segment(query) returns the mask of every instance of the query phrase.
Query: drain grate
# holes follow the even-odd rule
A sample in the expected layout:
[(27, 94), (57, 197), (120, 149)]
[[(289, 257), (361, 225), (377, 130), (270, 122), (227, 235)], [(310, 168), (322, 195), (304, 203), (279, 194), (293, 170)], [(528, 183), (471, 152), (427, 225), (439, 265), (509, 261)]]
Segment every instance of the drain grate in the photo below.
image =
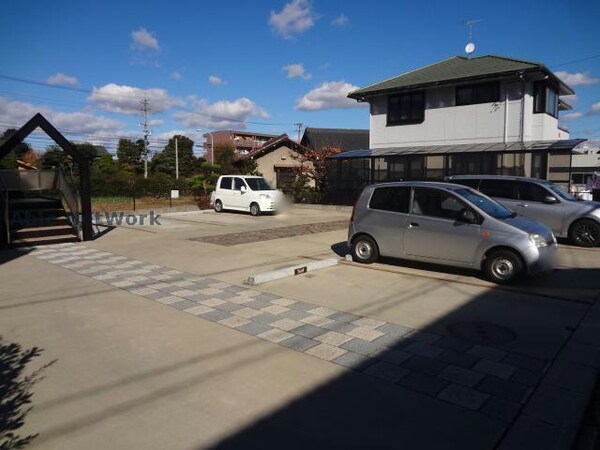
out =
[(498, 344), (510, 342), (516, 339), (516, 334), (508, 328), (488, 322), (460, 322), (448, 326), (448, 330), (454, 336), (473, 343), (482, 344)]

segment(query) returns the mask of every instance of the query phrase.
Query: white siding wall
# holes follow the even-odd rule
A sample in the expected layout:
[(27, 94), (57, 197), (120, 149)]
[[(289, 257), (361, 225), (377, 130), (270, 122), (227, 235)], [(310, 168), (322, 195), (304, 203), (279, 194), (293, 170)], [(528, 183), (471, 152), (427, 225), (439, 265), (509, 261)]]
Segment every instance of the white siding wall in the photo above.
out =
[[(501, 83), (500, 101), (495, 103), (455, 106), (455, 86), (427, 89), (426, 94), (425, 120), (422, 124), (387, 126), (387, 96), (381, 96), (371, 100), (370, 133), (370, 148), (395, 147), (417, 145), (437, 145), (503, 142), (517, 142), (520, 138), (521, 116), (521, 83)], [(527, 83), (525, 89), (524, 140), (539, 140), (568, 139), (568, 133), (558, 129), (558, 124), (556, 119), (546, 114), (533, 114), (532, 83)]]

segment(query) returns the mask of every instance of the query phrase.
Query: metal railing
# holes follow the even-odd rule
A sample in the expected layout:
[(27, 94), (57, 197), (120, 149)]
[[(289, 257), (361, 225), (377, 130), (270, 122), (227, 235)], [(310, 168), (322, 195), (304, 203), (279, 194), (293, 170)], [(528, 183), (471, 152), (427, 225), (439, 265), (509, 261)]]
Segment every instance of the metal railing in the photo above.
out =
[(79, 203), (78, 197), (73, 192), (69, 183), (67, 182), (65, 173), (61, 170), (57, 170), (57, 187), (61, 194), (62, 200), (66, 203), (69, 214), (69, 219), (73, 227), (77, 233), (77, 237), (81, 240), (81, 221)]

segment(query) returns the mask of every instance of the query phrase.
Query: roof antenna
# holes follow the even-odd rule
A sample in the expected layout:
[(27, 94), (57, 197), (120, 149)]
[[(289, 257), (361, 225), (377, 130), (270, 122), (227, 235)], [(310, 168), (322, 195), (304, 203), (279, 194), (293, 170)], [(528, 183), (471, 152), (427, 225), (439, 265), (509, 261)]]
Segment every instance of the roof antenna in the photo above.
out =
[(481, 22), (481, 19), (469, 19), (463, 21), (463, 25), (467, 25), (469, 28), (469, 41), (466, 46), (465, 48), (465, 52), (466, 52), (469, 59), (470, 59), (471, 54), (475, 51), (475, 44), (473, 43), (472, 32), (473, 25), (478, 23)]

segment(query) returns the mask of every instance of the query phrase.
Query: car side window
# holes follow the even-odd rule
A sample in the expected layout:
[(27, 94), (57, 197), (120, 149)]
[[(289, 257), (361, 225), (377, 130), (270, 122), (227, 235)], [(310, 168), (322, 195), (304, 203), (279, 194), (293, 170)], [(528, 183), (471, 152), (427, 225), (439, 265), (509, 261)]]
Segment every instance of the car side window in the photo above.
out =
[(410, 187), (382, 187), (375, 189), (370, 199), (369, 208), (373, 209), (396, 212), (403, 213), (408, 213), (410, 198)]
[(517, 199), (517, 182), (512, 180), (492, 179), (483, 179), (480, 186), (479, 190), (490, 197), (494, 197), (508, 199)]
[(480, 179), (474, 179), (468, 178), (470, 179), (458, 179), (452, 180), (454, 183), (470, 187), (477, 190), (480, 182)]
[(437, 189), (425, 188), (415, 188), (411, 212), (413, 214), (442, 218), (452, 220), (458, 219), (459, 213), (465, 209), (470, 209), (465, 203), (460, 200), (454, 195), (449, 192)]
[(224, 177), (221, 179), (220, 188), (222, 189), (226, 189), (230, 190), (232, 187), (232, 178), (230, 177)]
[(534, 183), (528, 182), (520, 182), (519, 185), (519, 197), (521, 200), (538, 202), (542, 202), (545, 197), (552, 195), (544, 188)]
[(246, 185), (244, 181), (240, 178), (236, 177), (235, 179), (234, 177), (234, 190), (241, 190), (242, 186), (245, 187), (246, 187)]

